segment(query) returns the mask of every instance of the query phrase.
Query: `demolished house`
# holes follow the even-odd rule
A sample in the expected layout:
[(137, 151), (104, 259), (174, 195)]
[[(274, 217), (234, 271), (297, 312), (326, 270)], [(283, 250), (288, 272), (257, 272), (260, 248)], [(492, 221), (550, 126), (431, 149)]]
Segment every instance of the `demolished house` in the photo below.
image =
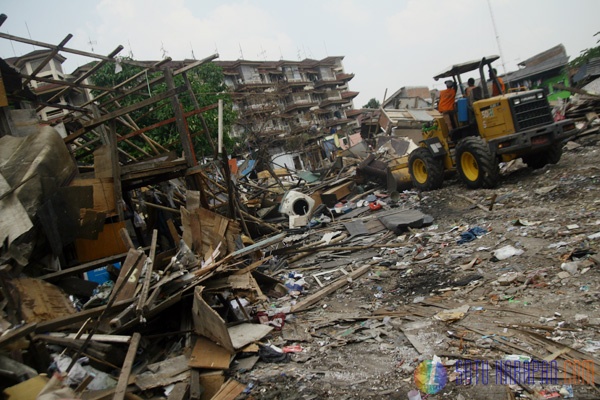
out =
[[(202, 60), (146, 62), (116, 58), (121, 46), (107, 56), (67, 48), (68, 37), (57, 45), (0, 33), (0, 37), (46, 48), (38, 68), (24, 73), (1, 59), (0, 122), (0, 370), (3, 394), (9, 399), (109, 399), (366, 398), (406, 395), (420, 361), (437, 355), (449, 370), (448, 389), (455, 395), (464, 370), (458, 360), (511, 356), (569, 360), (591, 360), (600, 365), (592, 353), (599, 340), (589, 328), (598, 324), (591, 312), (564, 325), (553, 312), (511, 308), (508, 297), (539, 289), (557, 279), (573, 283), (599, 263), (590, 251), (575, 251), (575, 244), (585, 242), (592, 251), (599, 236), (587, 225), (562, 229), (557, 220), (542, 230), (542, 223), (519, 213), (517, 222), (507, 210), (512, 204), (525, 209), (530, 201), (548, 201), (594, 181), (560, 171), (546, 178), (555, 185), (536, 188), (535, 194), (525, 194), (513, 185), (491, 197), (480, 191), (469, 197), (442, 190), (427, 197), (401, 186), (406, 181), (393, 175), (400, 159), (414, 149), (414, 143), (396, 134), (378, 136), (372, 150), (364, 141), (344, 149), (330, 165), (308, 171), (281, 167), (258, 170), (256, 160), (236, 161), (219, 148), (218, 136), (203, 120), (206, 112), (218, 112), (219, 102), (201, 107), (187, 75), (218, 57), (214, 54)], [(419, 129), (415, 120), (434, 117), (428, 110), (386, 110), (368, 120), (389, 132)], [(60, 54), (79, 54), (94, 60), (68, 81), (37, 75)], [(553, 266), (559, 254), (566, 265), (559, 279), (551, 268), (525, 271), (502, 260), (536, 251), (548, 243), (544, 254)], [(141, 71), (119, 84), (103, 88), (88, 81), (103, 65), (133, 65)], [(574, 115), (586, 128), (586, 138), (599, 132), (589, 102)], [(163, 126), (172, 126), (176, 141), (171, 148), (154, 141), (149, 132)], [(204, 136), (215, 151), (204, 163), (194, 149), (193, 139)], [(539, 389), (516, 384), (501, 385), (504, 399), (507, 392), (538, 395)], [(563, 335), (583, 328), (586, 343), (565, 342)], [(50, 96), (40, 97), (32, 82), (54, 85)], [(43, 110), (61, 117), (40, 122), (36, 115)], [(598, 288), (587, 288), (580, 295), (591, 302)], [(148, 85), (165, 85), (161, 93), (148, 94)], [(578, 238), (559, 244), (566, 232), (577, 232)], [(155, 122), (142, 126), (143, 115), (155, 115)], [(441, 225), (445, 206), (453, 219)], [(93, 98), (81, 98), (87, 89), (96, 91)], [(184, 96), (191, 100), (190, 109), (182, 106)], [(592, 218), (593, 208), (577, 217)]]

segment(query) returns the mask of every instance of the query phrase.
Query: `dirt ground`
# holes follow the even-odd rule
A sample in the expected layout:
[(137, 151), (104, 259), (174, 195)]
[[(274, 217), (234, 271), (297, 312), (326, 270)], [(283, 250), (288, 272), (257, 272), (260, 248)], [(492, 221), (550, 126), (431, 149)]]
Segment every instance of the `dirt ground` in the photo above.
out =
[[(436, 355), (442, 359), (450, 380), (440, 392), (422, 398), (476, 399), (545, 398), (542, 390), (557, 392), (562, 388), (562, 370), (559, 385), (496, 385), (491, 378), (489, 384), (460, 385), (456, 383), (456, 361), (462, 359), (501, 360), (508, 354), (555, 358), (561, 367), (567, 358), (594, 359), (600, 349), (599, 325), (600, 265), (592, 258), (600, 241), (600, 200), (600, 135), (591, 135), (568, 144), (559, 163), (535, 171), (518, 162), (503, 166), (506, 171), (499, 186), (492, 190), (468, 190), (454, 177), (448, 179), (441, 190), (419, 194), (415, 192), (403, 192), (401, 207), (414, 208), (434, 217), (433, 225), (390, 238), (395, 247), (336, 255), (348, 270), (373, 262), (369, 272), (326, 297), (310, 310), (289, 315), (283, 330), (272, 335), (270, 342), (278, 347), (301, 345), (302, 352), (293, 354), (289, 363), (257, 363), (250, 371), (237, 373), (236, 378), (251, 386), (240, 398), (269, 399), (408, 399), (407, 392), (415, 388), (414, 372), (420, 362)], [(320, 255), (293, 263), (284, 272), (301, 271), (310, 285), (297, 301), (320, 288), (310, 274), (326, 271)], [(600, 394), (585, 383), (571, 386), (576, 399), (598, 399)], [(466, 312), (457, 319), (445, 322), (434, 317), (438, 312), (466, 305)], [(474, 227), (481, 227), (488, 233), (472, 241), (459, 244), (460, 234)], [(521, 253), (499, 261), (493, 251), (509, 245)], [(280, 299), (273, 307), (293, 303), (293, 299)], [(304, 335), (285, 335), (293, 326)], [(331, 274), (331, 280), (341, 277), (341, 272)], [(375, 239), (376, 235), (354, 241)]]

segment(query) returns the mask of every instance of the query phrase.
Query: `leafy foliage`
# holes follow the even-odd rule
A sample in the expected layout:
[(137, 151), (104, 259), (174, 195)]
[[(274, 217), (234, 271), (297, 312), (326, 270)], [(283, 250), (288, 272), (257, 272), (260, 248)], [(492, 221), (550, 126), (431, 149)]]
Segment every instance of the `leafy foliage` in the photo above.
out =
[[(219, 99), (223, 99), (224, 107), (223, 119), (224, 123), (224, 146), (230, 151), (234, 146), (234, 142), (227, 133), (236, 118), (236, 114), (232, 109), (232, 98), (227, 92), (222, 69), (213, 63), (207, 63), (187, 72), (187, 76), (200, 107), (216, 104)], [(146, 72), (124, 87), (131, 88), (140, 85), (142, 89), (121, 99), (117, 102), (110, 102), (107, 96), (98, 101), (109, 111), (135, 104), (147, 98), (166, 92), (167, 88), (165, 81), (153, 85), (153, 81), (161, 77), (163, 72)], [(138, 127), (142, 128), (174, 117), (170, 100), (166, 99), (147, 107), (128, 113)], [(113, 87), (139, 73), (143, 69), (127, 64), (121, 64), (122, 70), (116, 74), (114, 65), (108, 64), (101, 68), (92, 76), (92, 80), (95, 85), (106, 87)], [(182, 149), (175, 122), (147, 131), (146, 135), (165, 147), (181, 153)], [(198, 157), (214, 155), (204, 132), (204, 128), (200, 116), (196, 115), (187, 118), (188, 127)], [(216, 146), (218, 127), (218, 110), (216, 109), (202, 113), (211, 137)], [(194, 111), (194, 102), (187, 91), (178, 96), (184, 112)], [(145, 142), (139, 138), (134, 138), (136, 144), (150, 154), (151, 147)], [(131, 132), (131, 129), (121, 124), (117, 124), (117, 132), (124, 135)], [(186, 85), (182, 75), (177, 75), (174, 80), (176, 87)], [(123, 143), (127, 152), (135, 156), (140, 156), (139, 151)], [(94, 96), (98, 96), (101, 92), (93, 92)]]
[(363, 108), (376, 109), (380, 107), (380, 102), (375, 98), (371, 98), (368, 102), (367, 104), (363, 105), (362, 109)]
[[(588, 49), (582, 50), (579, 56), (574, 59), (569, 63), (569, 67), (574, 68), (582, 66), (586, 64), (590, 59), (600, 57), (600, 46), (598, 46)], [(600, 31), (593, 35), (596, 36), (600, 35)], [(596, 43), (600, 43), (599, 39)]]

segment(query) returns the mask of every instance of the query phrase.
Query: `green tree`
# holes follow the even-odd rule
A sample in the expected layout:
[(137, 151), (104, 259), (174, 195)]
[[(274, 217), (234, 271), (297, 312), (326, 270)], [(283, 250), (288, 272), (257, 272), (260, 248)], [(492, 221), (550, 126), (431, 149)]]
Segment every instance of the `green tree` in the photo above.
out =
[[(600, 57), (600, 45), (592, 48), (583, 50), (581, 51), (579, 56), (574, 59), (569, 63), (569, 67), (576, 68), (585, 65), (590, 59)], [(596, 36), (600, 35), (600, 31), (593, 35)], [(596, 43), (600, 43), (599, 39)]]
[[(233, 103), (224, 81), (224, 77), (221, 67), (211, 63), (206, 63), (187, 72), (187, 76), (200, 107), (212, 105), (223, 99), (224, 107), (223, 119), (224, 123), (224, 144), (227, 150), (231, 151), (235, 144), (228, 134), (232, 125), (236, 118), (236, 114), (232, 108)], [(144, 73), (133, 82), (125, 86), (130, 88), (145, 83), (147, 88), (125, 97), (117, 102), (110, 102), (107, 95), (98, 101), (105, 104), (106, 112), (137, 103), (149, 97), (159, 95), (167, 90), (166, 82), (151, 85), (152, 81), (162, 76), (162, 71)], [(129, 114), (140, 128), (154, 124), (173, 117), (174, 115), (169, 98), (146, 108), (135, 111)], [(122, 70), (116, 74), (114, 65), (108, 64), (100, 68), (92, 77), (92, 82), (96, 85), (106, 87), (113, 87), (139, 73), (141, 68), (122, 63)], [(213, 152), (204, 132), (200, 117), (198, 115), (187, 118), (188, 127), (193, 140), (194, 147), (198, 156), (212, 156)], [(146, 135), (167, 148), (181, 152), (181, 145), (175, 122), (146, 132)], [(213, 109), (202, 114), (214, 143), (216, 144), (218, 128), (218, 109)], [(179, 95), (179, 99), (185, 112), (194, 110), (194, 102), (187, 91)], [(132, 131), (125, 126), (117, 124), (117, 133), (126, 134)], [(179, 74), (174, 80), (177, 87), (185, 85), (183, 77)], [(145, 150), (149, 152), (150, 148), (146, 143), (138, 139), (136, 143)], [(132, 148), (125, 149), (132, 154), (137, 154), (136, 150)], [(101, 92), (93, 92), (94, 96), (98, 96)]]
[(380, 107), (380, 103), (376, 98), (372, 98), (368, 101), (369, 102), (362, 107), (363, 108), (376, 109)]

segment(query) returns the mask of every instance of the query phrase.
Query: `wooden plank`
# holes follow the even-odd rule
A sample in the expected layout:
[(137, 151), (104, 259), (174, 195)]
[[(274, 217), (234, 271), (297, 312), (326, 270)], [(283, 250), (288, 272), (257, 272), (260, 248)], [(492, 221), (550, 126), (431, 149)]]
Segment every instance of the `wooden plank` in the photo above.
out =
[(75, 239), (75, 245), (77, 256), (80, 262), (87, 262), (127, 252), (127, 250), (119, 236), (118, 231), (125, 226), (125, 222), (116, 222), (114, 223), (108, 223), (104, 225), (104, 229), (98, 235), (98, 239), (94, 240), (84, 239)]
[(348, 279), (350, 278), (353, 280), (361, 276), (366, 273), (370, 269), (372, 264), (369, 264), (359, 268), (351, 273), (347, 276), (345, 275), (341, 277), (337, 280), (326, 287), (300, 301), (293, 306), (291, 312), (297, 312), (305, 310), (309, 308), (319, 301), (324, 297), (334, 292), (340, 288), (348, 284)]
[(167, 398), (167, 400), (183, 400), (188, 398), (189, 397), (190, 387), (190, 383), (188, 382), (182, 381), (184, 382), (179, 382), (175, 384), (173, 389), (169, 394)]
[(232, 353), (234, 353), (235, 349), (230, 338), (225, 322), (214, 309), (206, 303), (202, 297), (202, 292), (204, 288), (201, 286), (197, 286), (194, 291), (193, 309), (192, 309), (195, 331), (198, 335), (206, 337), (225, 348)]
[[(118, 343), (123, 344), (128, 343), (132, 340), (130, 335), (122, 335), (100, 334), (93, 334), (90, 340), (92, 341), (106, 343)], [(68, 334), (56, 332), (49, 332), (47, 336), (54, 337), (62, 338), (66, 339), (71, 340), (87, 338), (87, 334), (80, 335), (73, 333)], [(36, 337), (43, 336), (41, 335), (36, 335)]]
[(179, 242), (180, 238), (178, 232), (172, 219), (169, 218), (167, 221), (167, 225), (171, 236), (176, 247), (178, 247)]
[(142, 288), (138, 298), (138, 302), (136, 308), (136, 313), (138, 316), (142, 316), (144, 307), (148, 297), (152, 276), (154, 261), (155, 260), (157, 243), (158, 233), (157, 229), (154, 229), (153, 232), (149, 256), (146, 263), (146, 269), (144, 279), (142, 283)]
[(93, 186), (93, 210), (99, 212), (104, 212), (109, 215), (116, 215), (116, 206), (114, 200), (114, 184), (111, 176), (104, 178), (80, 179), (74, 179), (69, 186)]
[(115, 393), (113, 399), (120, 400), (124, 400), (131, 372), (141, 338), (141, 333), (135, 332), (132, 336), (130, 343), (119, 377)]
[(124, 227), (119, 230), (119, 234), (125, 246), (128, 250), (134, 249), (135, 251), (135, 246), (126, 228)]
[(75, 313), (75, 309), (65, 293), (59, 288), (54, 285), (38, 279), (32, 278), (18, 278), (11, 281), (18, 293), (19, 297), (19, 303), (23, 320), (27, 323), (39, 323), (61, 317), (69, 316)]
[(114, 184), (114, 198), (117, 212), (120, 221), (124, 221), (124, 208), (120, 205), (124, 204), (121, 181), (121, 168), (119, 160), (118, 150), (116, 136), (116, 128), (114, 120), (109, 120), (108, 127), (104, 126), (106, 139), (108, 142), (108, 146), (110, 149), (110, 155), (111, 171)]
[(96, 149), (93, 154), (94, 160), (94, 174), (95, 178), (99, 178), (110, 179), (112, 183), (113, 176), (112, 172), (111, 155), (111, 148), (107, 145), (103, 145)]
[[(106, 310), (107, 306), (103, 305), (92, 309), (81, 311), (72, 315), (56, 318), (52, 320), (42, 322), (37, 325), (35, 329), (36, 334), (54, 330), (65, 329), (75, 324), (85, 321), (89, 318), (95, 318), (101, 315)], [(127, 307), (133, 301), (129, 299), (121, 302), (116, 302), (111, 306), (110, 311), (116, 313)]]
[(232, 378), (230, 378), (213, 397), (212, 400), (234, 400), (237, 396), (243, 392), (246, 386), (243, 384), (237, 381)]
[(223, 384), (224, 384), (225, 380), (223, 371), (208, 372), (200, 374), (199, 379), (200, 384), (204, 390), (200, 398), (202, 400), (211, 400), (214, 396), (220, 389)]
[[(115, 284), (115, 288), (123, 287), (118, 295), (113, 291), (109, 298), (109, 302), (113, 299), (117, 301), (128, 299), (133, 297), (140, 273), (142, 267), (146, 258), (145, 254), (140, 250), (130, 249), (128, 255), (123, 264), (120, 270), (119, 276)], [(128, 275), (129, 277), (125, 283), (125, 280)], [(131, 273), (130, 273), (131, 269), (135, 270)]]
[(4, 389), (3, 394), (6, 396), (5, 399), (10, 400), (36, 400), (38, 395), (46, 385), (49, 380), (46, 376), (39, 375), (19, 383), (13, 386)]
[(190, 378), (190, 391), (189, 400), (201, 400), (204, 392), (203, 387), (200, 383), (199, 371), (192, 368)]
[[(147, 126), (143, 128), (129, 133), (118, 138), (118, 142), (119, 141), (125, 140), (135, 136), (144, 134), (146, 132), (168, 124), (176, 121), (175, 117), (170, 118), (151, 125)], [(213, 104), (193, 111), (184, 113), (183, 115), (185, 118), (211, 110), (217, 108), (217, 104)]]
[(201, 336), (198, 336), (190, 357), (189, 366), (193, 368), (212, 369), (224, 370), (229, 368), (230, 361), (232, 355), (229, 351), (210, 340)]
[(79, 274), (90, 271), (103, 266), (124, 260), (128, 253), (123, 253), (103, 258), (86, 263), (66, 269), (41, 276), (38, 278), (49, 282), (55, 282), (65, 277)]
[(91, 121), (82, 128), (70, 135), (64, 138), (65, 143), (69, 143), (91, 130), (104, 123), (121, 116), (150, 105), (185, 91), (185, 87), (178, 87), (167, 91), (160, 94), (134, 104), (130, 106), (124, 107), (104, 115)]
[(260, 340), (274, 329), (272, 326), (262, 325), (263, 324), (245, 323), (228, 328), (228, 333), (234, 349), (238, 350), (252, 343)]
[(190, 376), (190, 369), (188, 365), (188, 358), (184, 355), (170, 358), (166, 360), (152, 364), (147, 366), (148, 371), (136, 376), (135, 383), (140, 389), (145, 390), (167, 385), (171, 383), (182, 381), (186, 379)]
[(268, 262), (273, 256), (271, 255), (269, 256), (259, 260), (252, 263), (246, 267), (237, 271), (233, 272), (233, 275), (242, 275), (252, 271)]
[(25, 337), (34, 331), (37, 325), (36, 323), (30, 323), (22, 326), (16, 329), (15, 329), (8, 333), (0, 336), (0, 349), (20, 339)]

